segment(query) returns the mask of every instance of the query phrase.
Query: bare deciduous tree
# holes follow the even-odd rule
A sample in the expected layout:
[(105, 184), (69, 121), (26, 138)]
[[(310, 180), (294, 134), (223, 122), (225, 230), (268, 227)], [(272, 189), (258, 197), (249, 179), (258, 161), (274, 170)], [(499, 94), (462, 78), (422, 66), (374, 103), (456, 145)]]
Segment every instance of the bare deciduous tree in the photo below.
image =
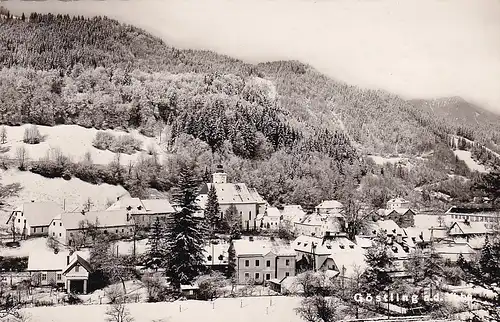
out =
[(119, 301), (111, 305), (106, 311), (106, 320), (109, 322), (130, 322), (134, 321), (134, 320), (124, 302), (124, 301), (120, 300)]
[(5, 126), (2, 126), (0, 129), (0, 140), (1, 144), (5, 144), (7, 141), (7, 131)]
[(27, 150), (25, 146), (20, 146), (22, 147), (18, 147), (16, 151), (16, 158), (18, 162), (20, 171), (21, 170), (25, 170), (26, 168), (26, 164), (29, 159), (29, 156)]
[(301, 318), (308, 322), (333, 322), (337, 319), (338, 315), (337, 308), (340, 304), (332, 299), (329, 299), (319, 295), (316, 296), (304, 298), (301, 302), (300, 306), (294, 310), (301, 316)]

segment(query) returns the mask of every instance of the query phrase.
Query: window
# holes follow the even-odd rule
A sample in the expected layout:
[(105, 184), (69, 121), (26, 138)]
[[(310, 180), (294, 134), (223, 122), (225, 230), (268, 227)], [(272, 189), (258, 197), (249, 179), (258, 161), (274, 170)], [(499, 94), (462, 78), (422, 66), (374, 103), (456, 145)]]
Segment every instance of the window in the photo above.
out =
[(248, 279), (250, 275), (248, 274), (250, 273), (245, 273), (244, 275), (246, 279)]
[(75, 272), (79, 272), (79, 265), (76, 265), (75, 268)]
[(53, 226), (55, 226), (55, 222), (53, 222)]
[(115, 232), (118, 233), (118, 229), (117, 228)]
[(266, 280), (270, 280), (270, 274), (266, 274)]
[(258, 267), (260, 266), (260, 261), (259, 260), (255, 260), (255, 266)]
[(33, 230), (34, 233), (36, 233), (36, 227), (34, 227)]
[(55, 236), (55, 232), (54, 233), (53, 231), (52, 236)]
[(259, 280), (260, 276), (260, 274), (259, 273), (255, 273), (255, 279), (258, 280)]
[(63, 236), (61, 235), (63, 234), (59, 233), (59, 237)]
[(62, 222), (61, 221), (60, 226), (62, 226)]
[(285, 262), (285, 265), (288, 266), (290, 265), (290, 261), (288, 258)]
[(20, 219), (18, 219), (18, 223), (20, 223)]
[(72, 231), (71, 233), (70, 231), (70, 237), (74, 236), (73, 235)]
[(266, 262), (266, 267), (271, 267), (271, 262), (272, 261), (268, 260)]
[(26, 223), (26, 219), (24, 219), (24, 223)]
[(285, 272), (285, 277), (289, 277), (290, 275), (290, 273), (289, 272)]
[(245, 267), (249, 267), (249, 260), (245, 260)]
[(122, 232), (123, 234), (125, 230), (122, 228)]
[(250, 221), (252, 217), (252, 213), (250, 210), (249, 212), (249, 219)]
[(47, 274), (45, 273), (43, 273), (41, 277), (42, 281), (48, 280), (47, 279)]
[(62, 280), (62, 274), (58, 273), (57, 276), (57, 280)]

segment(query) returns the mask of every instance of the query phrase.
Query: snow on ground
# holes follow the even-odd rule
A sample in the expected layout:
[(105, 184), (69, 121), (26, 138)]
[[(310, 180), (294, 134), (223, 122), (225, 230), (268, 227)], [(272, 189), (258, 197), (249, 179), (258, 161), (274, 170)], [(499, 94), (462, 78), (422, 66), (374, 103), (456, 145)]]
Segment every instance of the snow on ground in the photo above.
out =
[(367, 155), (378, 165), (382, 165), (386, 163), (389, 163), (394, 164), (402, 161), (406, 161), (407, 159), (399, 157), (384, 157), (376, 155)]
[[(162, 319), (166, 322), (188, 322), (202, 320), (207, 322), (303, 322), (293, 309), (299, 305), (300, 297), (275, 297), (267, 297), (232, 298), (217, 299), (213, 302), (192, 300), (160, 303), (132, 303), (127, 305), (136, 322), (149, 322)], [(78, 305), (75, 306), (41, 307), (24, 309), (31, 317), (30, 322), (55, 322), (78, 321), (84, 316), (86, 321), (102, 322), (106, 320), (105, 312), (108, 305)]]
[[(26, 124), (22, 126), (6, 126), (7, 132), (7, 143), (3, 146), (11, 149), (5, 154), (10, 158), (15, 158), (17, 148), (21, 146), (25, 146), (31, 160), (38, 160), (45, 157), (50, 149), (59, 148), (64, 155), (71, 157), (73, 161), (80, 161), (86, 152), (90, 152), (94, 163), (97, 164), (108, 164), (115, 158), (115, 153), (94, 148), (92, 144), (98, 130), (91, 128), (90, 129), (74, 125), (60, 125), (51, 127), (47, 126), (38, 126), (41, 135), (45, 137), (44, 142), (34, 145), (23, 143), (24, 130), (32, 125)], [(158, 151), (160, 151), (160, 147), (156, 138), (151, 138), (144, 136), (134, 129), (129, 133), (113, 130), (104, 131), (110, 133), (116, 137), (120, 135), (129, 134), (143, 142), (143, 152), (138, 152), (132, 155), (121, 154), (121, 163), (125, 165), (135, 161), (141, 153), (146, 153), (147, 148), (151, 145)]]
[(28, 256), (32, 252), (45, 252), (50, 251), (46, 244), (46, 237), (42, 237), (38, 238), (34, 238), (20, 241), (20, 248), (4, 248), (0, 246), (0, 251), (2, 256), (11, 257), (24, 257)]
[[(14, 169), (10, 169), (0, 174), (2, 184), (20, 183), (22, 188), (18, 196), (7, 199), (7, 203), (13, 208), (24, 202), (37, 201), (52, 201), (58, 203), (68, 211), (72, 211), (76, 208), (80, 207), (90, 198), (94, 204), (93, 210), (98, 210), (105, 209), (108, 201), (115, 201), (117, 197), (128, 193), (123, 187), (106, 184), (94, 185), (75, 178), (69, 180), (65, 180), (61, 178), (48, 178), (29, 172), (25, 172)], [(6, 206), (4, 210), (8, 211)]]
[[(427, 229), (431, 227), (440, 227), (438, 218), (439, 216), (437, 215), (419, 214), (414, 216), (414, 227), (420, 228), (423, 229)], [(448, 216), (443, 215), (442, 217), (444, 221), (443, 223), (444, 225), (451, 224), (452, 222), (451, 218)]]
[[(115, 247), (118, 247), (118, 253), (121, 255), (129, 255), (133, 253), (133, 241), (129, 241), (119, 240), (115, 245)], [(147, 246), (147, 239), (142, 239), (144, 240), (139, 240), (135, 242), (136, 244), (136, 254), (143, 254), (146, 252)]]
[(453, 150), (454, 154), (461, 160), (464, 161), (471, 171), (477, 171), (481, 173), (486, 173), (488, 172), (484, 166), (480, 164), (479, 164), (472, 158), (471, 153), (470, 151), (458, 150)]

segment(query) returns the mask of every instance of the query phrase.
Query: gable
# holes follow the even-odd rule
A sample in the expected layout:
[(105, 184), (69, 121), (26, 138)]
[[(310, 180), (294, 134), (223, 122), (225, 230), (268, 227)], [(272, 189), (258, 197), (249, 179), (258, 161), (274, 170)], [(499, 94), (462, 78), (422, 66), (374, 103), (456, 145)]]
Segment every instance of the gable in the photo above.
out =
[(67, 274), (69, 272), (77, 265), (78, 265), (81, 267), (83, 267), (89, 274), (92, 270), (90, 264), (85, 260), (78, 255), (76, 255), (76, 256), (65, 269), (64, 268), (63, 274)]

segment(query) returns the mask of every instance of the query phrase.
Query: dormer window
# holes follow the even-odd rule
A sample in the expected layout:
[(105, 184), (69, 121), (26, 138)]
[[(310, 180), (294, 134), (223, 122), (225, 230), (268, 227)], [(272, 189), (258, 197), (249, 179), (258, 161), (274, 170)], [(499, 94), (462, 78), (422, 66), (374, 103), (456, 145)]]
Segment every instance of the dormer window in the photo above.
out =
[(300, 240), (298, 243), (297, 241), (297, 245), (301, 245), (301, 244)]
[(220, 262), (221, 261), (224, 259), (224, 258), (222, 254), (221, 255), (220, 254), (218, 258)]
[(331, 245), (326, 245), (327, 250), (328, 249), (331, 249), (332, 248)]
[(342, 244), (341, 244), (338, 246), (342, 249), (343, 249), (346, 247)]
[(349, 245), (350, 249), (354, 249), (354, 245), (350, 244), (352, 245)]
[(127, 206), (126, 208), (129, 212), (132, 208), (131, 206)]
[(140, 210), (142, 209), (142, 206), (138, 206), (137, 209)]
[(208, 261), (211, 261), (212, 260), (212, 256), (210, 255), (207, 257)]
[(398, 251), (397, 247), (393, 246), (395, 247), (392, 247), (392, 251), (395, 253), (399, 252)]

